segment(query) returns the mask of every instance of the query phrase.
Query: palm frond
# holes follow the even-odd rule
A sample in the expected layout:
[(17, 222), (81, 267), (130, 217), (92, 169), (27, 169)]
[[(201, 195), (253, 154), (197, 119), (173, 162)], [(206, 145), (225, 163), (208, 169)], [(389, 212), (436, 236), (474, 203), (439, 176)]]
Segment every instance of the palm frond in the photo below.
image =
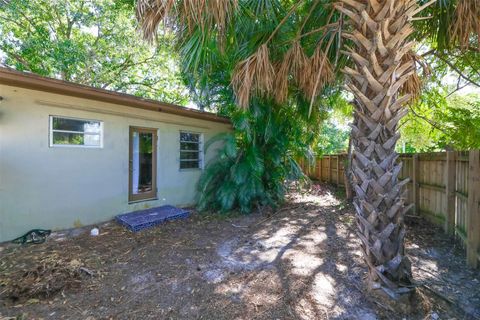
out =
[(478, 50), (480, 50), (480, 0), (459, 0), (455, 10), (454, 18), (450, 30), (451, 42), (459, 44), (461, 50), (468, 50), (472, 45), (472, 40), (475, 36), (477, 39)]
[(151, 41), (156, 38), (159, 24), (172, 14), (172, 10), (176, 5), (176, 0), (138, 0), (136, 8), (136, 15), (139, 22), (140, 28), (142, 34), (145, 39)]
[(180, 25), (180, 28), (184, 27), (191, 35), (198, 27), (204, 32), (216, 29), (219, 35), (223, 35), (227, 25), (237, 7), (237, 0), (138, 0), (136, 10), (136, 15), (140, 25), (140, 28), (145, 39), (152, 40), (156, 38), (157, 30), (159, 25), (162, 21), (166, 23), (174, 21)]
[(265, 96), (273, 91), (273, 85), (275, 73), (274, 68), (270, 60), (268, 46), (263, 43), (253, 55), (242, 61), (236, 66), (232, 79), (232, 85), (236, 95), (238, 105), (246, 109), (249, 105), (251, 95), (255, 93), (261, 96)]
[[(408, 79), (402, 86), (400, 89), (400, 94), (405, 95), (409, 94), (411, 96), (410, 103), (414, 103), (420, 96), (424, 85), (425, 80), (430, 76), (431, 72), (430, 67), (426, 64), (421, 56), (412, 51), (408, 51), (401, 59), (402, 64), (411, 64), (411, 67), (407, 68), (404, 73), (412, 72), (411, 76)], [(419, 72), (419, 71), (421, 71), (421, 77)]]
[(327, 84), (332, 83), (335, 79), (333, 68), (329, 59), (323, 51), (321, 47), (318, 46), (309, 61), (309, 67), (305, 69), (305, 80), (301, 88), (304, 92), (307, 98), (313, 100), (319, 95), (322, 90)]

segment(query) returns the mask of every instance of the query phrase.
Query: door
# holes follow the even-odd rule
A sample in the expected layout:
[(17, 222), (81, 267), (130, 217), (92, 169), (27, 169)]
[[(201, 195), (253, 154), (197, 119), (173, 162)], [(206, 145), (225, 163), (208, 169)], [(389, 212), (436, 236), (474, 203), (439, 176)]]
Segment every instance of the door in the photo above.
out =
[(130, 127), (129, 134), (129, 201), (137, 201), (151, 199), (155, 199), (157, 196), (157, 183), (156, 179), (157, 171), (157, 130), (148, 128)]

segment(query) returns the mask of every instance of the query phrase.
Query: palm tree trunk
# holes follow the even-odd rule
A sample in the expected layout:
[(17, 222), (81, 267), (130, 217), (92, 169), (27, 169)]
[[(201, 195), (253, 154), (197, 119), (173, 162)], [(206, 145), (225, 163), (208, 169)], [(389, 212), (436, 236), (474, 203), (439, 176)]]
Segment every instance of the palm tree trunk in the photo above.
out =
[(406, 54), (412, 49), (413, 43), (406, 40), (412, 31), (410, 19), (417, 11), (416, 0), (342, 0), (342, 5), (337, 6), (338, 10), (350, 17), (353, 25), (352, 32), (344, 36), (356, 44), (356, 49), (346, 52), (355, 64), (354, 68), (345, 68), (349, 88), (356, 98), (354, 117), (355, 121), (352, 126), (353, 158), (352, 165), (355, 196), (354, 203), (357, 218), (358, 232), (364, 257), (369, 269), (369, 288), (374, 289), (382, 288), (393, 298), (410, 290), (412, 282), (411, 265), (404, 251), (404, 239), (405, 235), (404, 216), (408, 209), (405, 205), (405, 195), (402, 190), (407, 181), (400, 181), (398, 177), (401, 167), (397, 160), (395, 149), (396, 143), (400, 136), (397, 131), (398, 122), (408, 111), (403, 107), (411, 95), (398, 96), (401, 88), (414, 71), (415, 64)]
[(344, 164), (344, 179), (346, 194), (346, 200), (350, 202), (353, 200), (353, 194), (352, 169), (351, 171), (352, 165), (352, 135), (350, 132), (348, 143), (348, 147), (347, 151), (346, 160)]

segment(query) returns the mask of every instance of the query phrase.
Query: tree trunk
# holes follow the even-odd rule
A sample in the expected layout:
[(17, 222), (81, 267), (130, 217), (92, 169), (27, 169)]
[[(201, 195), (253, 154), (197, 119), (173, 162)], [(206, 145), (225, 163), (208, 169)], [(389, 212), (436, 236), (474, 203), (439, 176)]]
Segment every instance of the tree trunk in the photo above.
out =
[(354, 69), (346, 67), (344, 71), (348, 79), (348, 87), (355, 96), (356, 100), (354, 116), (356, 122), (352, 125), (353, 153), (352, 167), (353, 173), (353, 185), (355, 193), (354, 205), (356, 209), (358, 232), (364, 257), (369, 269), (369, 288), (374, 289), (382, 288), (390, 296), (394, 298), (411, 290), (412, 280), (410, 260), (404, 255), (404, 239), (405, 235), (404, 216), (409, 207), (404, 206), (405, 194), (402, 190), (407, 181), (399, 181), (398, 177), (402, 164), (397, 162), (396, 143), (400, 136), (397, 131), (398, 122), (408, 111), (402, 106), (410, 100), (410, 95), (399, 96), (399, 92), (403, 85), (414, 72), (415, 63), (404, 55), (412, 49), (413, 43), (406, 40), (412, 31), (410, 20), (418, 8), (415, 0), (341, 0), (344, 5), (338, 5), (337, 9), (349, 17), (353, 24), (352, 32), (344, 35), (354, 43), (357, 49), (346, 52), (351, 58), (355, 65)]
[(352, 135), (350, 134), (348, 143), (348, 147), (347, 151), (346, 160), (344, 164), (344, 179), (346, 194), (346, 200), (350, 202), (353, 200), (353, 193), (352, 172), (351, 167), (352, 169)]

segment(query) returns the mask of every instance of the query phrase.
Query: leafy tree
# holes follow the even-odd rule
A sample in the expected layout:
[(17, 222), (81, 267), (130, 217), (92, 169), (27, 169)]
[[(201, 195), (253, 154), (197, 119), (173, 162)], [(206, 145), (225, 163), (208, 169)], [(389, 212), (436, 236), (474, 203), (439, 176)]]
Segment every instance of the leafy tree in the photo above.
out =
[(439, 146), (444, 149), (457, 150), (467, 150), (480, 148), (480, 95), (473, 95), (462, 97), (455, 95), (448, 99), (449, 101), (449, 107), (445, 110), (439, 111), (436, 115), (437, 122), (442, 121), (444, 124), (444, 133), (439, 142)]
[(321, 155), (325, 155), (346, 152), (348, 147), (349, 131), (342, 127), (339, 128), (338, 124), (330, 120), (326, 120), (321, 126), (321, 129), (319, 133), (319, 138), (317, 143), (316, 154)]
[[(420, 60), (413, 51), (415, 43), (408, 38), (413, 32), (414, 16), (434, 2), (410, 0), (381, 1), (377, 0), (344, 0), (338, 1), (318, 0), (284, 1), (272, 0), (254, 1), (250, 0), (228, 1), (140, 0), (137, 7), (139, 19), (145, 35), (149, 38), (155, 38), (159, 21), (174, 22), (179, 46), (187, 59), (184, 70), (194, 75), (198, 73), (198, 65), (208, 71), (217, 63), (218, 51), (228, 57), (223, 77), (230, 81), (239, 107), (248, 108), (255, 97), (272, 98), (281, 106), (302, 96), (309, 101), (309, 114), (319, 107), (318, 100), (338, 76), (337, 72), (343, 67), (349, 89), (355, 96), (354, 120), (352, 126), (354, 188), (356, 195), (354, 202), (357, 214), (358, 231), (365, 260), (369, 268), (368, 285), (373, 289), (382, 289), (393, 298), (412, 290), (410, 263), (404, 252), (404, 215), (407, 210), (401, 191), (405, 183), (398, 180), (400, 165), (396, 163), (395, 147), (399, 138), (398, 123), (407, 112), (405, 105), (421, 91), (415, 63)], [(415, 34), (416, 38), (430, 38), (435, 48), (458, 45), (459, 50), (469, 50), (472, 40), (478, 37), (480, 13), (475, 1), (461, 0), (457, 1), (441, 1), (434, 10), (430, 29), (421, 21)], [(443, 16), (443, 10), (455, 17), (445, 22), (437, 17)], [(441, 41), (449, 29), (453, 30), (448, 41)]]
[(423, 152), (449, 150), (464, 150), (480, 148), (480, 96), (474, 93), (463, 96), (456, 94), (446, 97), (450, 88), (443, 89), (439, 86), (425, 91), (417, 102), (410, 107), (411, 110), (409, 114), (403, 121), (401, 128), (402, 137), (399, 144), (398, 149), (401, 150), (405, 146), (405, 152)]
[(322, 155), (347, 152), (350, 134), (349, 124), (352, 120), (352, 115), (353, 109), (352, 105), (342, 93), (338, 95), (328, 96), (322, 99), (322, 106), (329, 106), (328, 116), (321, 125), (316, 141), (316, 145), (314, 151), (317, 155)]
[(174, 103), (185, 104), (189, 101), (174, 59), (175, 55), (171, 47), (172, 37), (164, 37), (158, 46), (154, 48), (138, 38), (132, 4), (128, 1), (98, 0), (70, 0), (66, 1), (52, 0), (12, 0), (0, 2), (0, 50), (3, 54), (2, 63), (21, 71), (30, 71), (41, 75), (106, 89), (123, 92)]
[(415, 38), (420, 41), (422, 46), (419, 50), (423, 59), (430, 67), (436, 79), (442, 79), (445, 75), (453, 73), (458, 77), (458, 87), (462, 87), (466, 85), (472, 84), (480, 88), (480, 51), (478, 39), (480, 38), (480, 28), (477, 27), (480, 23), (480, 8), (478, 1), (466, 0), (443, 0), (439, 1), (425, 9), (422, 15), (431, 19), (416, 20), (415, 27)]

